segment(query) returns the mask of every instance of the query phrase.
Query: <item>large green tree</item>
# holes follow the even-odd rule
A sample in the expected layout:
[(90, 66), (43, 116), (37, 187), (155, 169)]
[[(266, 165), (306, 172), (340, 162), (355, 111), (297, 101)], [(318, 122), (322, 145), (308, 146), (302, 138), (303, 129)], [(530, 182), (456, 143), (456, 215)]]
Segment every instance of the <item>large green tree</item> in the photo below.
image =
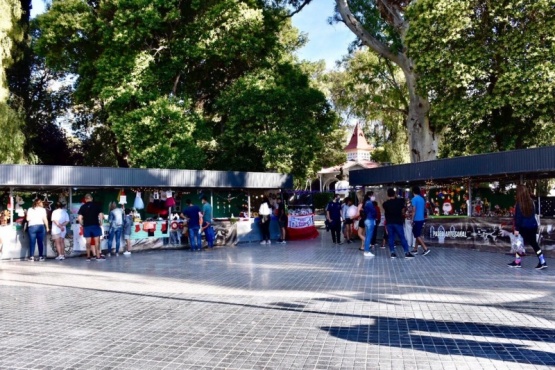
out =
[[(45, 58), (47, 67), (68, 77), (76, 76), (72, 110), (74, 129), (80, 136), (84, 149), (93, 154), (84, 159), (85, 163), (136, 167), (203, 168), (292, 171), (296, 174), (306, 173), (305, 166), (313, 164), (328, 134), (335, 126), (335, 117), (323, 95), (309, 86), (291, 54), (304, 40), (291, 26), (283, 10), (255, 0), (185, 1), (110, 0), (101, 2), (74, 0), (55, 0), (50, 10), (36, 19), (37, 32), (36, 51)], [(245, 150), (239, 143), (246, 142), (249, 133), (255, 134), (258, 140), (270, 144), (274, 139), (287, 138), (263, 157)], [(314, 133), (313, 148), (304, 148), (296, 134), (303, 134)], [(240, 123), (246, 116), (255, 131), (246, 132)], [(248, 117), (241, 109), (257, 112)], [(285, 90), (296, 100), (286, 97)]]
[(409, 50), (414, 50), (415, 67), (421, 78), (421, 88), (430, 92), (433, 120), (448, 127), (442, 154), (446, 156), (515, 149), (554, 144), (555, 134), (555, 4), (552, 0), (500, 0), (492, 1), (470, 0), (420, 0), (413, 5), (409, 14), (412, 23), (407, 37)]
[[(135, 0), (113, 0), (100, 2), (75, 0), (54, 1), (50, 10), (37, 18), (38, 37), (36, 50), (46, 58), (46, 63), (50, 68), (77, 76), (73, 98), (84, 118), (76, 120), (84, 125), (77, 128), (90, 137), (106, 138), (105, 149), (114, 153), (115, 164), (122, 166), (144, 166), (153, 164), (164, 155), (169, 155), (169, 159), (181, 158), (173, 166), (201, 168), (205, 165), (200, 152), (207, 135), (204, 124), (190, 124), (198, 121), (198, 111), (210, 111), (215, 97), (235, 80), (266, 62), (266, 56), (274, 50), (278, 40), (279, 23), (277, 18), (257, 1), (225, 0), (221, 1)], [(166, 152), (147, 151), (143, 144), (148, 143), (154, 146), (163, 141), (174, 152), (170, 155)], [(104, 128), (107, 135), (93, 135), (94, 130)], [(129, 131), (144, 137), (130, 137)]]
[(225, 130), (219, 138), (222, 151), (234, 153), (233, 157), (219, 159), (217, 167), (222, 168), (228, 166), (240, 170), (257, 170), (272, 169), (279, 172), (290, 173), (302, 179), (306, 177), (312, 167), (315, 158), (325, 150), (325, 137), (337, 129), (338, 118), (332, 111), (322, 92), (311, 87), (308, 78), (300, 67), (288, 63), (276, 65), (271, 69), (259, 71), (240, 79), (229, 89), (224, 92), (217, 102), (217, 108), (223, 115)]
[(21, 41), (24, 33), (19, 24), (19, 20), (22, 15), (19, 1), (13, 0), (0, 0), (0, 131), (3, 133), (0, 136), (0, 163), (20, 163), (25, 161), (24, 150), (25, 137), (22, 132), (24, 114), (20, 100), (10, 94), (6, 76), (6, 70), (18, 59), (14, 50), (14, 45)]

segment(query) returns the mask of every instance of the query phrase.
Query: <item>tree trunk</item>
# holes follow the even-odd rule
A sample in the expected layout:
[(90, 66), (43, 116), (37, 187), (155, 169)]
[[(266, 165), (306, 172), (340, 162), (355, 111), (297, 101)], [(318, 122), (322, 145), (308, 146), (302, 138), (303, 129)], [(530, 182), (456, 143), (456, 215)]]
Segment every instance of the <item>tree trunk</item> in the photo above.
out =
[[(406, 127), (408, 132), (411, 163), (436, 159), (438, 150), (438, 139), (436, 134), (430, 124), (429, 117), (430, 104), (426, 97), (420, 96), (417, 92), (417, 87), (418, 77), (412, 68), (410, 59), (403, 53), (396, 53), (391, 50), (367, 31), (350, 10), (347, 0), (336, 0), (338, 10), (343, 20), (349, 29), (366, 45), (381, 56), (390, 60), (402, 69), (404, 73), (409, 93), (409, 101), (408, 114), (406, 118)], [(398, 29), (404, 30), (408, 29), (408, 26), (400, 15), (392, 11), (391, 18), (392, 26)], [(388, 10), (393, 9), (387, 4), (387, 0), (380, 0), (386, 5)]]
[(430, 107), (429, 101), (417, 93), (417, 77), (410, 66), (410, 61), (404, 54), (401, 59), (405, 62), (400, 66), (404, 72), (409, 94), (409, 108), (405, 123), (408, 133), (411, 163), (432, 160), (436, 160), (438, 151), (438, 139), (436, 134), (430, 125), (429, 115)]

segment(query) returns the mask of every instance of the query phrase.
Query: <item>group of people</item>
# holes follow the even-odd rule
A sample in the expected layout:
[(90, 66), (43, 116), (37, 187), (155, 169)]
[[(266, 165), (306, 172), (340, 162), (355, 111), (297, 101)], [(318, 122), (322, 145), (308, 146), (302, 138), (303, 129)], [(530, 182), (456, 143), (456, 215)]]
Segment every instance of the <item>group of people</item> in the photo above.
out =
[[(421, 236), (426, 216), (426, 203), (418, 186), (414, 186), (412, 190), (413, 196), (408, 207), (403, 198), (397, 197), (395, 190), (390, 187), (387, 191), (387, 200), (382, 204), (385, 218), (385, 230), (382, 246), (383, 248), (387, 237), (391, 258), (397, 258), (395, 247), (396, 237), (400, 240), (404, 258), (412, 259), (418, 251), (418, 246), (422, 247), (425, 256), (431, 252)], [(352, 225), (358, 223), (357, 233), (362, 242), (361, 249), (366, 257), (373, 257), (372, 248), (376, 248), (377, 228), (381, 220), (381, 211), (372, 191), (368, 191), (357, 208), (348, 196), (341, 205), (339, 194), (326, 206), (326, 224), (332, 235), (332, 242), (337, 245), (341, 244), (341, 231), (348, 243), (352, 242)], [(521, 235), (525, 244), (532, 246), (539, 261), (535, 269), (544, 270), (547, 266), (543, 253), (538, 244), (536, 236), (538, 229), (535, 205), (529, 190), (525, 185), (517, 185), (514, 221), (514, 236)], [(99, 262), (106, 258), (101, 252), (100, 241), (103, 231), (104, 216), (100, 207), (90, 194), (85, 194), (85, 203), (79, 208), (77, 221), (83, 228), (83, 234), (86, 240), (86, 253), (87, 261), (91, 261), (91, 255)], [(204, 233), (209, 248), (213, 248), (215, 235), (212, 223), (212, 207), (206, 196), (202, 196), (202, 210), (189, 199), (185, 200), (187, 205), (181, 214), (187, 221), (192, 251), (202, 251), (202, 233)], [(130, 239), (133, 222), (131, 210), (118, 207), (116, 203), (112, 201), (108, 218), (109, 228), (107, 244), (107, 253), (109, 257), (113, 251), (119, 257), (120, 242), (122, 235), (126, 243), (125, 255), (131, 254), (131, 244)], [(49, 230), (47, 214), (41, 199), (36, 199), (26, 214), (27, 229), (30, 245), (28, 260), (35, 261), (35, 248), (38, 244), (39, 261), (45, 261), (44, 241)], [(271, 214), (277, 214), (280, 230), (279, 243), (286, 243), (287, 214), (282, 200), (278, 198), (272, 203), (268, 198), (264, 198), (259, 210), (262, 244), (271, 244), (269, 228)], [(70, 220), (64, 204), (58, 202), (52, 216), (52, 236), (58, 256), (57, 260), (65, 260), (65, 247), (64, 240)], [(406, 224), (409, 224), (414, 240), (413, 250), (409, 250), (406, 234)], [(522, 255), (516, 252), (515, 259), (508, 266), (514, 268), (521, 268)], [(111, 247), (115, 237), (115, 252)]]
[(276, 215), (279, 224), (280, 234), (277, 243), (280, 244), (286, 244), (286, 232), (288, 219), (285, 205), (280, 197), (273, 197), (269, 198), (264, 196), (258, 212), (261, 232), (261, 244), (266, 245), (271, 244), (270, 225), (270, 219), (272, 214)]
[[(85, 203), (79, 208), (77, 221), (83, 228), (83, 235), (86, 241), (86, 260), (91, 261), (91, 255), (98, 261), (105, 261), (105, 255), (101, 251), (100, 238), (103, 234), (104, 215), (99, 204), (95, 203), (91, 194), (85, 194)], [(111, 202), (108, 219), (109, 227), (107, 245), (107, 256), (111, 256), (113, 250), (112, 248), (114, 237), (116, 242), (114, 254), (119, 257), (120, 242), (122, 235), (126, 243), (126, 248), (124, 255), (131, 255), (131, 241), (130, 239), (133, 220), (130, 209), (119, 208), (115, 202)], [(63, 251), (59, 251), (58, 259), (64, 259)]]
[[(382, 204), (385, 218), (385, 228), (382, 246), (385, 247), (386, 236), (389, 247), (391, 258), (398, 258), (395, 249), (396, 236), (400, 241), (404, 251), (403, 256), (407, 258), (413, 258), (418, 251), (418, 246), (422, 247), (424, 255), (428, 255), (430, 250), (426, 245), (422, 237), (422, 232), (425, 220), (425, 199), (421, 196), (419, 187), (415, 186), (412, 191), (411, 209), (408, 213), (404, 198), (397, 197), (394, 189), (388, 188), (387, 193), (388, 199)], [(356, 208), (351, 198), (346, 197), (342, 206), (338, 193), (326, 207), (326, 224), (332, 235), (332, 242), (337, 245), (341, 245), (341, 230), (347, 243), (351, 243), (353, 239), (352, 233), (353, 223), (357, 223), (357, 233), (362, 242), (361, 249), (366, 257), (375, 257), (372, 248), (376, 248), (377, 229), (381, 221), (381, 209), (374, 196), (374, 192), (370, 191), (365, 194), (363, 201)], [(413, 249), (410, 251), (405, 232), (407, 222), (410, 226), (411, 234), (414, 239)]]
[[(131, 234), (133, 223), (132, 209), (118, 207), (116, 202), (111, 202), (109, 208), (107, 250), (103, 255), (100, 245), (100, 238), (103, 234), (104, 215), (99, 204), (94, 202), (91, 194), (86, 194), (84, 198), (85, 202), (78, 211), (77, 223), (83, 227), (83, 235), (86, 241), (86, 260), (91, 262), (91, 257), (101, 262), (113, 254), (119, 256), (122, 235), (125, 242), (124, 255), (131, 255)], [(192, 251), (200, 251), (202, 247), (202, 233), (204, 233), (209, 248), (213, 248), (215, 236), (212, 223), (212, 207), (204, 195), (201, 200), (203, 205), (202, 210), (188, 199), (186, 201), (187, 206), (180, 215), (187, 220)], [(46, 235), (50, 230), (49, 223), (46, 210), (41, 199), (36, 199), (26, 213), (26, 226), (29, 237), (29, 261), (35, 261), (35, 249), (38, 245), (38, 261), (44, 261), (46, 257), (44, 245)], [(70, 223), (70, 218), (64, 204), (57, 202), (56, 207), (51, 216), (52, 226), (51, 235), (56, 248), (57, 255), (56, 260), (65, 260), (65, 244), (64, 240)], [(115, 238), (115, 249), (112, 247)]]

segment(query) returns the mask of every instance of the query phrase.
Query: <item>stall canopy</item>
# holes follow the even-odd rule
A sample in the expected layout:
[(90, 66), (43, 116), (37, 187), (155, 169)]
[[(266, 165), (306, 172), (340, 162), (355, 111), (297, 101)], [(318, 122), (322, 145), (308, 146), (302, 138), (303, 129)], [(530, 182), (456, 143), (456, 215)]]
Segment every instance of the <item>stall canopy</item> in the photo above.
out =
[(422, 162), (409, 164), (395, 165), (369, 169), (355, 170), (350, 173), (349, 182), (351, 186), (367, 186), (387, 184), (419, 184), (431, 182), (435, 184), (447, 184), (468, 179), (474, 182), (501, 181), (517, 181), (522, 178), (530, 180), (555, 177), (555, 146), (545, 147), (483, 154)]
[(0, 165), (0, 187), (7, 188), (40, 188), (57, 187), (90, 188), (150, 187), (169, 188), (209, 188), (216, 189), (220, 188), (267, 189), (293, 188), (293, 179), (291, 175), (275, 173), (220, 171), (161, 169), (115, 168), (66, 166), (26, 165)]

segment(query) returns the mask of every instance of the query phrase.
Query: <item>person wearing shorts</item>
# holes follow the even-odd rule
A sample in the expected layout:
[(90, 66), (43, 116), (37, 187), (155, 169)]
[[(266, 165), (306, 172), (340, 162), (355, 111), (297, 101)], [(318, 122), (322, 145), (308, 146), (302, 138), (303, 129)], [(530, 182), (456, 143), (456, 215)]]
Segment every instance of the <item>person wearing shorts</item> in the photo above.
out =
[[(78, 223), (83, 226), (83, 234), (86, 240), (86, 245), (87, 261), (90, 261), (92, 251), (93, 256), (95, 256), (97, 261), (101, 261), (105, 259), (100, 252), (100, 237), (103, 233), (101, 225), (102, 225), (104, 216), (99, 205), (92, 202), (93, 198), (90, 194), (85, 194), (85, 203), (80, 208), (78, 212)], [(94, 246), (91, 245), (91, 241), (94, 237)]]
[(415, 248), (417, 248), (419, 244), (424, 249), (423, 255), (427, 256), (430, 252), (430, 250), (425, 244), (422, 237), (422, 231), (425, 220), (425, 208), (426, 204), (424, 199), (421, 195), (419, 186), (414, 186), (412, 190), (413, 192), (413, 198), (411, 202), (413, 207), (412, 218), (412, 229), (413, 235), (415, 239)]
[(67, 233), (66, 226), (70, 221), (68, 213), (65, 209), (65, 205), (60, 202), (56, 202), (56, 210), (52, 214), (51, 218), (52, 222), (52, 230), (51, 235), (55, 245), (58, 256), (54, 259), (59, 260), (65, 260), (65, 243), (64, 239)]

